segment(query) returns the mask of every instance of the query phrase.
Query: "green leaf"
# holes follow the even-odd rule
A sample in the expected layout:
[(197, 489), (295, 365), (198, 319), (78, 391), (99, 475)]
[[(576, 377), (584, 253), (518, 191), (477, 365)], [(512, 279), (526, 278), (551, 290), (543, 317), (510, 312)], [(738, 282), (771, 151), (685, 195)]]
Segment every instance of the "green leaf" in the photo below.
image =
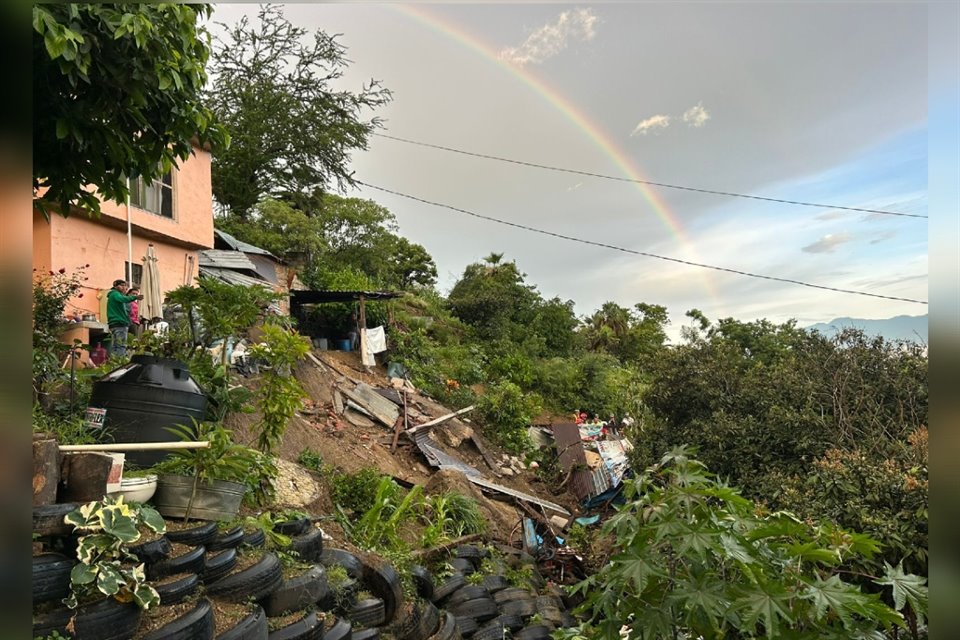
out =
[(134, 542), (140, 538), (140, 534), (135, 525), (134, 520), (130, 517), (123, 514), (119, 508), (106, 507), (101, 514), (101, 522), (105, 532), (115, 537), (123, 543), (129, 543)]
[(101, 563), (99, 566), (99, 573), (97, 581), (97, 586), (100, 591), (107, 595), (114, 595), (119, 591), (121, 586), (126, 584), (126, 579), (118, 565), (111, 563)]
[(44, 35), (44, 43), (49, 56), (51, 60), (55, 60), (62, 55), (63, 52), (66, 45), (66, 39), (62, 36), (57, 34), (50, 30)]
[(166, 531), (165, 522), (160, 514), (154, 509), (145, 505), (140, 508), (140, 518), (143, 523), (154, 532), (163, 533)]
[(927, 614), (928, 602), (928, 590), (926, 578), (912, 574), (904, 574), (901, 560), (897, 567), (893, 567), (884, 561), (885, 574), (882, 578), (876, 581), (877, 584), (891, 586), (893, 591), (893, 598), (896, 610), (901, 611), (907, 603), (920, 620), (924, 620)]
[(793, 618), (788, 608), (789, 596), (781, 585), (775, 583), (766, 585), (756, 585), (755, 589), (738, 598), (734, 604), (734, 609), (743, 614), (743, 623), (748, 627), (754, 627), (758, 622), (762, 621), (767, 638), (777, 638), (780, 621), (792, 622)]
[(73, 566), (71, 573), (71, 581), (73, 584), (80, 585), (88, 584), (92, 583), (97, 576), (98, 570), (96, 566), (91, 566), (82, 562), (81, 562)]
[(69, 125), (66, 120), (62, 119), (57, 119), (56, 124), (56, 137), (61, 140), (66, 138), (69, 134)]
[(830, 609), (836, 613), (847, 627), (851, 625), (850, 606), (862, 595), (856, 587), (843, 583), (838, 576), (834, 575), (825, 580), (818, 579), (812, 584), (808, 585), (802, 597), (813, 602), (816, 619), (820, 620), (824, 619)]
[(663, 577), (665, 574), (649, 563), (648, 559), (657, 556), (652, 555), (648, 556), (637, 553), (629, 553), (611, 559), (618, 572), (618, 578), (633, 582), (637, 595), (642, 594), (651, 578)]
[(158, 593), (155, 588), (148, 584), (139, 584), (133, 592), (133, 597), (136, 604), (140, 607), (145, 610), (160, 604), (160, 598)]

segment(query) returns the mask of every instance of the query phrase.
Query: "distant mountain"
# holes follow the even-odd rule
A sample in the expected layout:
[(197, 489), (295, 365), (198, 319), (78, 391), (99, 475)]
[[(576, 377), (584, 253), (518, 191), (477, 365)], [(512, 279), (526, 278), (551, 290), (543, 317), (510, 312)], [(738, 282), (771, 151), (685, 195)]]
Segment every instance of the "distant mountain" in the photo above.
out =
[(844, 317), (835, 319), (827, 323), (819, 323), (806, 327), (811, 330), (816, 330), (828, 336), (833, 336), (843, 328), (852, 327), (861, 329), (869, 335), (878, 335), (889, 340), (896, 340), (901, 339), (928, 344), (928, 315), (921, 316), (898, 316), (886, 319), (863, 319)]

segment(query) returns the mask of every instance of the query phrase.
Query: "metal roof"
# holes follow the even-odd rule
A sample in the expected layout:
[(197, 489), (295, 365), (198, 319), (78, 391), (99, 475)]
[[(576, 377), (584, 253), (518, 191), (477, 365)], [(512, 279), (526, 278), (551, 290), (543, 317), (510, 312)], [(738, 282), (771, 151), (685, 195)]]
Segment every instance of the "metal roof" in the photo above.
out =
[(278, 260), (273, 254), (266, 250), (251, 244), (238, 240), (233, 236), (219, 229), (214, 229), (215, 237), (230, 247), (231, 249), (245, 253), (250, 253), (264, 255), (271, 257)]
[(261, 286), (268, 289), (272, 289), (269, 282), (228, 269), (200, 265), (200, 275), (216, 278), (229, 284), (249, 286)]
[(227, 250), (204, 250), (199, 253), (199, 266), (226, 269), (246, 271), (256, 273), (256, 265), (243, 253), (239, 251)]
[(323, 290), (290, 290), (291, 301), (300, 304), (306, 304), (332, 302), (346, 302), (359, 300), (361, 296), (366, 300), (381, 300), (401, 297), (403, 294), (399, 292), (375, 291), (345, 291)]

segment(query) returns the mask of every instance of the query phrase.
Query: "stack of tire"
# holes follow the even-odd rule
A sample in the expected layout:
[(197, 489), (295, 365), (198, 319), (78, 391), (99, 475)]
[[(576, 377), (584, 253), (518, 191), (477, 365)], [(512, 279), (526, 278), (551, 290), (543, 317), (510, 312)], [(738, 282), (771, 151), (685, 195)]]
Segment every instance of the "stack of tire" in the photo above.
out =
[[(452, 617), (456, 631), (451, 637), (469, 638), (473, 640), (501, 640), (508, 635), (518, 640), (543, 640), (549, 637), (552, 630), (574, 626), (577, 622), (566, 609), (563, 600), (556, 594), (540, 594), (526, 589), (511, 587), (505, 576), (506, 565), (494, 563), (494, 572), (484, 576), (481, 581), (467, 580), (467, 576), (477, 571), (488, 551), (471, 545), (457, 547), (449, 563), (456, 571), (437, 586), (427, 585), (424, 577), (416, 581), (421, 595), (429, 598), (432, 604), (445, 610), (446, 616)], [(439, 637), (435, 640), (451, 640), (447, 637)], [(531, 620), (538, 615), (536, 624)]]
[[(144, 564), (147, 580), (160, 594), (161, 607), (190, 602), (194, 605), (179, 617), (144, 636), (144, 640), (214, 640), (216, 602), (235, 603), (253, 602), (251, 613), (218, 636), (216, 640), (306, 640), (310, 639), (343, 640), (376, 640), (378, 627), (390, 624), (403, 602), (400, 579), (391, 565), (359, 559), (344, 551), (323, 549), (322, 532), (306, 518), (279, 524), (276, 530), (291, 537), (290, 548), (312, 567), (289, 581), (283, 577), (279, 556), (265, 551), (257, 562), (243, 569), (237, 569), (239, 545), (255, 548), (265, 545), (264, 531), (245, 532), (240, 526), (221, 533), (216, 522), (201, 522), (179, 530), (170, 530), (160, 538), (128, 548)], [(135, 605), (108, 598), (74, 611), (56, 605), (68, 594), (76, 540), (69, 527), (62, 524), (63, 517), (79, 505), (56, 505), (56, 514), (49, 507), (34, 515), (34, 530), (42, 535), (44, 547), (64, 551), (37, 554), (33, 559), (34, 637), (44, 638), (58, 632), (62, 637), (83, 640), (125, 640), (133, 637), (140, 628), (142, 613)], [(350, 593), (365, 591), (375, 595), (358, 602), (353, 598), (335, 601), (326, 579), (327, 565), (340, 564), (346, 568), (354, 585)], [(291, 624), (270, 630), (270, 619), (297, 613), (302, 612)], [(37, 612), (37, 605), (53, 610)], [(317, 615), (326, 610), (334, 615)]]

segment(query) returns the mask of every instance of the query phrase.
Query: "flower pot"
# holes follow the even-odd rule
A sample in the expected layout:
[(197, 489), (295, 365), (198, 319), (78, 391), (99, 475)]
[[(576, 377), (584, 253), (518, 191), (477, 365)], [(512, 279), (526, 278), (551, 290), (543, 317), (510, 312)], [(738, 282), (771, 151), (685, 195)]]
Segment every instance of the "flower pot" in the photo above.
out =
[[(188, 516), (193, 519), (216, 520), (230, 520), (237, 515), (246, 488), (245, 484), (219, 480), (197, 482), (196, 493)], [(185, 517), (194, 487), (194, 477), (166, 474), (160, 474), (158, 479), (156, 492), (153, 497), (153, 503), (158, 512), (167, 517)]]
[(107, 494), (111, 497), (115, 497), (121, 494), (124, 498), (125, 502), (136, 502), (143, 503), (151, 499), (156, 492), (158, 480), (157, 476), (152, 474), (142, 477), (136, 477), (122, 478), (119, 490)]

